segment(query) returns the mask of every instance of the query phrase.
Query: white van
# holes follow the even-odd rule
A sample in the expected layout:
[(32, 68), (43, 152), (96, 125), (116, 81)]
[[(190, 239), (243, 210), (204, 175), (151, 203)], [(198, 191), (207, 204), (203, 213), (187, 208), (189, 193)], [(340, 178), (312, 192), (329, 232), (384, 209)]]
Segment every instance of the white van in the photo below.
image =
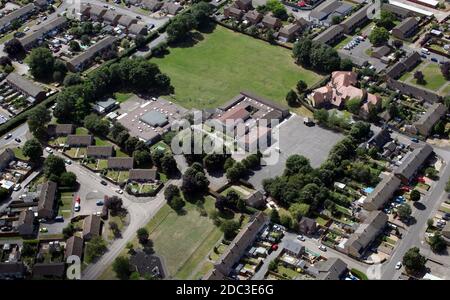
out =
[(430, 54), (430, 51), (428, 49), (424, 48), (422, 48), (421, 51), (421, 53), (428, 55)]

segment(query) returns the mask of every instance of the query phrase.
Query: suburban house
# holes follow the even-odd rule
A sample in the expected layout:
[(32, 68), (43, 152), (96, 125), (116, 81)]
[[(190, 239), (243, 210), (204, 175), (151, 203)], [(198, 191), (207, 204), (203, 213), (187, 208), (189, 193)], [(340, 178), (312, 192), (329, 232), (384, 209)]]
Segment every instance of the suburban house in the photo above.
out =
[(83, 238), (82, 238), (75, 235), (66, 240), (65, 253), (65, 259), (73, 255), (77, 256), (81, 259), (82, 258), (84, 241)]
[(264, 195), (261, 191), (257, 190), (244, 199), (245, 203), (249, 206), (256, 208), (259, 208), (265, 205), (265, 199)]
[(103, 14), (102, 19), (102, 21), (107, 24), (112, 26), (116, 26), (118, 24), (119, 20), (119, 19), (123, 16), (115, 11), (109, 10), (108, 10)]
[(226, 279), (233, 269), (234, 265), (238, 262), (245, 253), (248, 247), (252, 245), (260, 231), (269, 221), (267, 217), (262, 212), (258, 212), (252, 216), (252, 217), (243, 229), (242, 228), (219, 259), (214, 265), (214, 268), (203, 278), (206, 280)]
[(163, 6), (163, 2), (162, 1), (154, 0), (142, 0), (141, 2), (141, 6), (146, 9), (152, 12), (156, 12), (157, 11)]
[(402, 161), (400, 166), (396, 168), (394, 172), (403, 182), (408, 183), (417, 173), (417, 172), (423, 165), (433, 152), (433, 148), (430, 145), (426, 144), (423, 146), (419, 147), (408, 153)]
[(377, 133), (372, 136), (367, 142), (367, 146), (370, 147), (374, 147), (381, 151), (385, 145), (386, 144), (393, 139), (391, 137), (388, 128), (385, 127)]
[(414, 123), (414, 126), (420, 134), (424, 136), (428, 136), (430, 134), (433, 127), (440, 119), (446, 115), (447, 111), (447, 109), (445, 105), (441, 103), (433, 103), (427, 110), (420, 118), (419, 120)]
[(308, 96), (308, 100), (313, 107), (333, 106), (339, 108), (344, 107), (346, 101), (352, 99), (360, 99), (363, 104), (361, 108), (361, 113), (364, 115), (370, 113), (370, 105), (377, 106), (381, 105), (381, 99), (377, 96), (354, 86), (357, 84), (357, 73), (350, 71), (334, 71), (328, 84), (322, 87), (316, 89)]
[(363, 203), (363, 208), (369, 211), (379, 210), (392, 198), (394, 194), (398, 189), (400, 187), (401, 181), (398, 177), (393, 174), (384, 177), (384, 178), (366, 198)]
[(39, 218), (44, 218), (49, 219), (53, 218), (55, 213), (54, 208), (55, 208), (57, 184), (51, 181), (47, 181), (42, 185), (39, 197), (38, 208), (37, 212)]
[(118, 24), (127, 28), (128, 28), (133, 24), (137, 24), (138, 22), (138, 20), (125, 15), (123, 15), (119, 18), (118, 23)]
[(397, 18), (403, 19), (416, 15), (412, 11), (402, 7), (388, 3), (383, 3), (382, 6), (382, 10), (393, 13)]
[(20, 21), (24, 21), (30, 17), (30, 16), (36, 12), (36, 6), (32, 3), (30, 3), (13, 11), (10, 13), (0, 18), (0, 33), (4, 33), (10, 29), (13, 22), (17, 20)]
[(133, 24), (129, 27), (128, 28), (128, 34), (134, 36), (140, 35), (145, 36), (148, 34), (148, 28), (144, 24), (136, 23), (137, 24)]
[(135, 160), (131, 157), (109, 157), (107, 163), (108, 169), (119, 170), (128, 170), (133, 169), (134, 161)]
[(323, 261), (319, 261), (313, 268), (312, 272), (316, 277), (316, 279), (321, 280), (339, 280), (343, 278), (348, 269), (347, 265), (344, 261), (339, 258), (333, 257)]
[(33, 103), (36, 101), (40, 101), (46, 98), (46, 93), (44, 89), (34, 83), (33, 81), (29, 80), (15, 72), (11, 72), (6, 78), (8, 85), (15, 90), (27, 96), (27, 102)]
[(340, 26), (342, 26), (344, 31), (344, 33), (348, 34), (352, 33), (355, 29), (360, 28), (365, 25), (365, 23), (369, 20), (367, 15), (370, 5), (366, 5), (355, 13), (348, 17), (340, 23)]
[(243, 11), (238, 8), (237, 8), (233, 6), (229, 6), (224, 9), (224, 16), (227, 18), (233, 18), (237, 20), (240, 20), (242, 17), (244, 13)]
[(21, 262), (3, 262), (1, 263), (0, 264), (0, 280), (15, 279), (23, 279), (25, 275), (26, 269), (25, 265)]
[(164, 2), (163, 7), (162, 5), (161, 11), (163, 11), (167, 14), (171, 15), (175, 15), (179, 13), (183, 8), (179, 3), (171, 2)]
[(378, 47), (373, 50), (371, 54), (371, 56), (379, 59), (383, 61), (383, 60), (386, 61), (386, 59), (385, 57), (391, 53), (391, 49), (389, 46), (385, 45)]
[(263, 17), (262, 22), (263, 26), (270, 29), (276, 30), (280, 28), (282, 24), (281, 20), (269, 14), (267, 14)]
[(72, 124), (49, 124), (47, 130), (48, 135), (52, 137), (65, 136), (71, 135), (72, 134), (75, 132), (75, 126)]
[(252, 0), (236, 0), (233, 5), (240, 9), (245, 11), (252, 10), (253, 8), (252, 4)]
[(0, 171), (2, 171), (15, 159), (15, 155), (13, 151), (9, 148), (6, 148), (0, 155)]
[(91, 135), (68, 135), (67, 138), (66, 144), (70, 147), (87, 147), (93, 144), (94, 140), (94, 137)]
[(113, 146), (88, 146), (86, 152), (86, 156), (89, 158), (108, 158), (112, 156), (114, 152), (114, 150)]
[(422, 61), (419, 53), (417, 52), (413, 52), (403, 60), (398, 62), (391, 67), (387, 70), (386, 75), (391, 78), (396, 79), (400, 77), (404, 73), (410, 71)]
[(283, 245), (283, 252), (287, 254), (288, 255), (298, 258), (302, 256), (305, 252), (305, 246), (303, 246), (300, 242), (293, 240), (287, 240)]
[(101, 220), (100, 216), (94, 215), (92, 214), (90, 215), (84, 219), (83, 224), (83, 230), (82, 235), (84, 240), (89, 240), (100, 235), (101, 225)]
[(61, 279), (65, 277), (65, 267), (66, 267), (64, 262), (60, 262), (62, 263), (38, 263), (34, 264), (32, 272), (32, 275), (33, 279)]
[(313, 41), (320, 42), (329, 45), (333, 45), (340, 41), (344, 35), (344, 30), (342, 26), (338, 25), (332, 25), (315, 37), (314, 36)]
[(34, 224), (34, 212), (31, 210), (25, 209), (20, 212), (19, 217), (17, 224), (17, 230), (20, 236), (24, 237), (28, 237), (32, 235), (33, 235), (35, 227)]
[(315, 234), (317, 229), (316, 221), (314, 219), (306, 217), (302, 217), (300, 221), (298, 223), (298, 228), (299, 232), (307, 236), (311, 236)]
[(414, 17), (410, 17), (405, 19), (399, 24), (392, 29), (392, 35), (397, 38), (402, 39), (406, 39), (414, 35), (417, 31), (419, 27), (419, 21)]
[(156, 169), (154, 168), (152, 169), (131, 169), (129, 173), (129, 179), (130, 181), (143, 182), (153, 182), (158, 179), (157, 178), (158, 174)]
[(250, 24), (255, 25), (262, 21), (263, 15), (256, 10), (250, 10), (244, 15), (244, 19), (248, 21)]
[(346, 242), (344, 246), (346, 253), (350, 256), (356, 257), (358, 258), (362, 256), (368, 246), (375, 240), (385, 227), (387, 223), (388, 219), (387, 215), (381, 211), (371, 211), (365, 219), (359, 226)]
[(83, 52), (76, 56), (72, 58), (67, 62), (67, 66), (71, 71), (76, 72), (82, 71), (90, 65), (93, 61), (95, 57), (114, 47), (114, 46), (118, 40), (118, 38), (114, 36), (108, 36), (103, 39), (87, 49)]
[(103, 16), (107, 11), (107, 9), (101, 6), (95, 5), (86, 5), (84, 4), (81, 9), (81, 13), (84, 17), (92, 20), (93, 21), (100, 21), (102, 20)]
[(430, 103), (433, 103), (441, 101), (441, 96), (435, 93), (410, 84), (398, 81), (388, 77), (386, 82), (386, 86), (390, 89), (420, 100), (426, 101)]
[(20, 42), (24, 49), (28, 51), (35, 47), (40, 45), (44, 42), (45, 38), (56, 35), (60, 31), (67, 25), (67, 20), (64, 16), (60, 16), (45, 23), (38, 29), (19, 39)]
[(285, 26), (284, 26), (280, 29), (278, 37), (285, 42), (289, 42), (291, 41), (299, 35), (302, 30), (302, 26), (300, 24), (296, 23), (292, 23)]

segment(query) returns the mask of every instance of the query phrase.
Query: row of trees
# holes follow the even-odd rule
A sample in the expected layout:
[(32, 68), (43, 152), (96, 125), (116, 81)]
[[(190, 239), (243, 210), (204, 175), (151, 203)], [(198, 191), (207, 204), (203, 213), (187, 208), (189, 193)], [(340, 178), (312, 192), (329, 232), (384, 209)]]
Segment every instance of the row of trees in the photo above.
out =
[(293, 50), (293, 55), (297, 62), (303, 66), (314, 69), (319, 72), (325, 73), (329, 73), (336, 70), (341, 69), (341, 60), (336, 50), (333, 48), (325, 44), (311, 40), (309, 37), (304, 37), (298, 40), (294, 45)]

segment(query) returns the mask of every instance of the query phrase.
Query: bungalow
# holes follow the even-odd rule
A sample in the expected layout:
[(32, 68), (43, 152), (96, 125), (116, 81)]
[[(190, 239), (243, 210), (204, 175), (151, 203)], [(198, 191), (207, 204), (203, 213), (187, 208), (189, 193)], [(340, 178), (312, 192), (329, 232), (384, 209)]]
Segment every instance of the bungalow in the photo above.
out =
[(342, 26), (338, 25), (333, 25), (328, 28), (315, 37), (314, 37), (313, 41), (320, 42), (328, 45), (332, 45), (336, 43), (341, 40), (344, 34), (344, 30)]
[(404, 159), (402, 160), (401, 165), (394, 170), (395, 175), (397, 175), (403, 182), (408, 183), (417, 173), (420, 168), (421, 168), (428, 158), (433, 152), (433, 148), (430, 145), (426, 144), (423, 146), (419, 147), (408, 153)]
[(108, 169), (119, 170), (129, 170), (133, 168), (134, 163), (134, 159), (131, 157), (110, 157), (107, 162)]
[(51, 181), (47, 181), (42, 185), (39, 197), (38, 208), (37, 213), (38, 211), (38, 217), (40, 218), (44, 218), (49, 219), (53, 218), (55, 213), (54, 211), (55, 205), (57, 184), (56, 183)]
[(445, 105), (441, 103), (433, 103), (427, 110), (414, 125), (417, 130), (420, 134), (424, 136), (428, 136), (430, 133), (433, 127), (440, 119), (446, 115), (447, 111), (447, 109)]
[(67, 62), (67, 68), (73, 72), (78, 72), (82, 71), (90, 65), (93, 61), (96, 56), (101, 54), (109, 50), (114, 47), (114, 46), (118, 40), (118, 38), (114, 36), (108, 36), (103, 39), (92, 46), (85, 51), (78, 55), (72, 58)]
[(129, 181), (146, 182), (154, 182), (157, 178), (157, 174), (158, 176), (157, 170), (153, 168), (154, 169), (131, 169), (129, 173)]
[(89, 240), (100, 235), (101, 227), (101, 220), (100, 216), (94, 215), (92, 214), (90, 215), (84, 219), (83, 224), (83, 230), (82, 235), (84, 240)]
[(86, 156), (89, 158), (108, 158), (112, 156), (114, 152), (114, 148), (111, 146), (89, 146), (87, 147)]
[(163, 2), (162, 1), (154, 0), (142, 0), (141, 5), (144, 8), (152, 12), (156, 12), (157, 11), (163, 6)]
[(250, 10), (244, 15), (244, 19), (248, 21), (250, 24), (255, 25), (262, 21), (263, 15), (256, 10)]
[(400, 186), (401, 180), (393, 174), (390, 174), (383, 179), (367, 197), (363, 203), (363, 208), (369, 211), (379, 210), (391, 199)]
[(91, 135), (68, 135), (67, 138), (66, 144), (70, 147), (87, 147), (93, 144), (94, 140), (94, 137)]
[(349, 238), (345, 243), (344, 248), (347, 254), (354, 257), (358, 258), (362, 256), (366, 249), (378, 236), (384, 229), (386, 225), (388, 220), (388, 216), (384, 213), (380, 211), (371, 211), (365, 219), (359, 226), (356, 230)]
[(269, 14), (267, 14), (263, 17), (262, 22), (262, 24), (267, 28), (271, 29), (276, 30), (280, 28), (282, 24), (281, 20)]
[(49, 126), (48, 124), (47, 132), (49, 136), (54, 137), (63, 136), (67, 136), (73, 134), (75, 130), (75, 126), (72, 124), (50, 124)]
[(48, 21), (44, 24), (38, 29), (20, 39), (19, 40), (23, 48), (28, 51), (35, 47), (40, 45), (47, 37), (55, 35), (67, 25), (67, 20), (64, 16), (60, 16), (55, 19)]
[(128, 28), (128, 34), (131, 35), (135, 36), (139, 35), (146, 36), (148, 33), (148, 28), (144, 24), (136, 23), (138, 24), (133, 24), (129, 27)]
[(44, 89), (37, 85), (32, 81), (18, 74), (19, 73), (11, 72), (6, 78), (8, 85), (15, 90), (22, 93), (28, 97), (27, 101), (33, 103), (36, 101), (40, 101), (46, 98), (46, 93)]
[(322, 280), (340, 280), (348, 270), (347, 264), (339, 258), (332, 257), (324, 261), (319, 261), (315, 267), (317, 273), (315, 274), (317, 279)]
[(245, 199), (245, 203), (249, 206), (256, 208), (259, 208), (265, 205), (265, 199), (264, 195), (261, 191), (257, 190), (251, 194)]
[(17, 20), (20, 21), (24, 21), (30, 17), (30, 16), (36, 12), (36, 6), (32, 3), (31, 3), (19, 8), (8, 14), (0, 18), (0, 33), (4, 33), (10, 29), (13, 22)]
[(15, 155), (13, 151), (9, 148), (6, 148), (0, 155), (0, 171), (2, 171), (7, 167), (8, 167), (12, 160), (13, 161), (15, 159)]
[(302, 256), (305, 251), (305, 246), (294, 240), (287, 240), (283, 245), (283, 252), (291, 256), (298, 258)]
[(80, 258), (81, 259), (83, 252), (83, 246), (84, 242), (83, 238), (74, 235), (66, 240), (65, 253), (65, 260), (69, 257), (74, 255)]
[(38, 263), (34, 264), (32, 272), (32, 277), (35, 279), (61, 279), (65, 277), (65, 264), (66, 263), (63, 262), (59, 263)]
[(315, 234), (317, 229), (317, 224), (315, 220), (307, 217), (302, 217), (298, 224), (298, 228), (300, 233), (305, 234), (303, 235), (311, 236)]
[(214, 265), (214, 268), (203, 278), (206, 280), (226, 279), (233, 269), (234, 265), (238, 262), (245, 253), (248, 247), (253, 244), (262, 228), (268, 223), (268, 219), (262, 212), (258, 212), (251, 217), (251, 218), (244, 228), (240, 230), (240, 231), (219, 259)]
[(417, 31), (419, 27), (419, 21), (414, 17), (410, 17), (405, 19), (399, 24), (392, 29), (392, 35), (400, 39), (406, 39), (414, 35)]
[(34, 224), (34, 212), (31, 210), (27, 209), (20, 212), (17, 227), (17, 232), (18, 230), (20, 236), (24, 237), (28, 237), (32, 235), (33, 235), (35, 227)]
[(233, 18), (237, 20), (240, 20), (242, 17), (244, 12), (241, 10), (233, 6), (229, 6), (224, 9), (224, 16), (227, 18)]
[(253, 8), (252, 4), (252, 0), (236, 0), (233, 5), (240, 9), (246, 11), (252, 10)]

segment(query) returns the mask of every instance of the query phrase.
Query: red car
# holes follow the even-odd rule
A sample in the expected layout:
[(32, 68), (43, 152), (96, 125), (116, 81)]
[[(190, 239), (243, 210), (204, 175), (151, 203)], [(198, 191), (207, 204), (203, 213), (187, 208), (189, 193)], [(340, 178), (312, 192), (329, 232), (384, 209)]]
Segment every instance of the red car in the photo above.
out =
[(75, 201), (76, 201), (79, 205), (81, 201), (80, 196), (77, 196)]
[(273, 244), (271, 248), (274, 252), (275, 251), (278, 249), (278, 244)]

